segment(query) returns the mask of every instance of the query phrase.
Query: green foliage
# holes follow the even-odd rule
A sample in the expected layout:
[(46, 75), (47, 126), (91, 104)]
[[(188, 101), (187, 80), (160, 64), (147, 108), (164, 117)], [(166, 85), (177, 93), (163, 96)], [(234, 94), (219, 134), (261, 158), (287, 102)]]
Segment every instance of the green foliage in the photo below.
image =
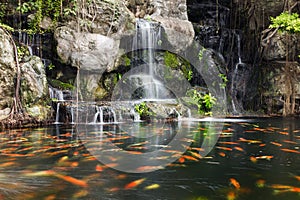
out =
[(213, 107), (216, 103), (216, 98), (211, 95), (211, 93), (204, 94), (194, 89), (192, 89), (187, 92), (187, 96), (188, 96), (192, 99), (193, 103), (197, 105), (198, 109), (198, 113), (202, 115), (206, 115), (210, 116), (212, 115), (212, 111), (211, 111)]
[(55, 68), (55, 67), (56, 66), (51, 63), (48, 67), (49, 70), (51, 70)]
[(164, 56), (164, 62), (166, 66), (172, 69), (178, 69), (180, 66), (180, 68), (183, 73), (185, 78), (189, 81), (192, 79), (193, 75), (193, 72), (190, 63), (185, 60), (178, 57), (177, 56), (177, 55), (172, 53), (168, 51), (165, 51)]
[(203, 59), (203, 55), (205, 50), (206, 50), (203, 46), (199, 52), (198, 57), (200, 61)]
[(293, 13), (291, 14), (288, 12), (283, 12), (278, 16), (274, 18), (275, 17), (271, 17), (271, 21), (272, 23), (270, 26), (270, 28), (278, 28), (279, 30), (284, 32), (285, 31), (289, 33), (300, 33), (300, 19), (298, 14), (297, 13)]
[(220, 84), (221, 89), (222, 88), (225, 88), (227, 84), (228, 80), (225, 74), (220, 73), (219, 76), (222, 80), (224, 82)]
[(188, 63), (187, 63), (181, 67), (181, 69), (186, 79), (189, 81), (191, 80), (193, 76), (193, 72), (190, 64)]
[(153, 114), (150, 110), (146, 103), (147, 102), (142, 102), (138, 104), (136, 104), (134, 108), (137, 113), (143, 118), (148, 117), (153, 115)]
[(56, 88), (64, 90), (72, 90), (76, 87), (74, 85), (69, 83), (65, 83), (55, 79), (50, 79), (48, 80), (51, 85)]
[(0, 27), (9, 31), (13, 32), (15, 30), (13, 28), (8, 25), (0, 23)]
[(0, 23), (5, 15), (6, 15), (7, 3), (1, 3), (0, 1)]
[(39, 25), (45, 16), (46, 17), (50, 17), (54, 24), (55, 23), (60, 19), (58, 18), (66, 17), (72, 15), (76, 15), (77, 5), (77, 0), (70, 0), (66, 1), (60, 0), (29, 0), (29, 1), (19, 4), (16, 10), (24, 14), (26, 13), (29, 14), (34, 14), (33, 18), (29, 20), (29, 24), (30, 30), (27, 31), (33, 34), (41, 32)]
[(174, 54), (168, 51), (165, 51), (164, 55), (164, 59), (165, 65), (171, 68), (175, 68), (174, 69), (178, 67), (179, 66), (179, 62), (177, 56)]
[(25, 56), (31, 55), (30, 54), (28, 48), (25, 46), (17, 46), (17, 50), (19, 59)]

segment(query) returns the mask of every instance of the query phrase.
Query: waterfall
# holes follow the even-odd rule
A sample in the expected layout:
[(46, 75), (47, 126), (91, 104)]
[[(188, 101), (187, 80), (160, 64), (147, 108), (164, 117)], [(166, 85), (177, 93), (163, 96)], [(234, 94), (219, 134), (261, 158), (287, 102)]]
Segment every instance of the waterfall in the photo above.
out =
[(57, 103), (56, 115), (55, 124), (59, 124), (59, 113), (60, 107), (60, 103)]
[(238, 59), (238, 63), (236, 63), (232, 74), (231, 87), (231, 91), (232, 101), (231, 99), (233, 113), (235, 114), (239, 114), (243, 109), (242, 102), (239, 102), (238, 98), (237, 100), (237, 85), (236, 85), (238, 81), (239, 69), (240, 67), (244, 67), (245, 65), (246, 64), (242, 62), (241, 53), (241, 41), (240, 34), (238, 33), (233, 34), (236, 36), (237, 40), (237, 49)]
[(142, 19), (137, 19), (137, 23), (136, 28), (137, 32), (133, 41), (133, 52), (137, 50), (138, 52), (138, 59), (143, 61), (147, 67), (146, 67), (138, 74), (133, 74), (130, 80), (138, 77), (140, 81), (139, 80), (140, 85), (139, 85), (143, 92), (139, 97), (139, 99), (147, 100), (151, 100), (162, 99), (166, 98), (166, 89), (162, 83), (158, 79), (156, 75), (156, 68), (157, 64), (155, 60), (155, 51), (158, 47), (161, 37), (161, 28), (159, 23), (146, 20)]
[(59, 101), (63, 101), (65, 100), (64, 97), (63, 91), (52, 87), (49, 87), (49, 91), (50, 97), (51, 99), (55, 99)]
[(93, 118), (92, 124), (96, 124), (101, 123), (99, 124), (110, 123), (116, 123), (118, 122), (117, 117), (117, 115), (115, 111), (112, 107), (108, 106), (97, 106), (96, 104), (95, 109), (96, 107), (96, 112)]
[(19, 43), (26, 45), (30, 54), (30, 55), (34, 55), (42, 58), (42, 39), (40, 34), (28, 34), (27, 32), (23, 32), (19, 31), (18, 34), (18, 39)]

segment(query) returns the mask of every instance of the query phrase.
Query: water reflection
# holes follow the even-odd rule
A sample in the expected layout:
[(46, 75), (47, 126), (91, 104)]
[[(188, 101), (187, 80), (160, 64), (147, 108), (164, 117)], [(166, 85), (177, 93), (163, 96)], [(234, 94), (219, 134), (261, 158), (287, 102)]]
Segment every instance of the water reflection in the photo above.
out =
[[(102, 125), (90, 125), (81, 127), (57, 125), (38, 129), (26, 129), (12, 130), (1, 132), (0, 143), (0, 199), (135, 199), (255, 199), (299, 199), (300, 183), (300, 153), (299, 149), (300, 127), (299, 118), (285, 119), (254, 119), (249, 121), (227, 122), (188, 122), (153, 124), (145, 123)], [(132, 167), (134, 173), (127, 173), (121, 170)], [(143, 155), (134, 161), (127, 154), (136, 156)], [(204, 154), (206, 149), (212, 148), (208, 155)], [(126, 157), (117, 153), (124, 150)], [(222, 133), (217, 137), (216, 132), (221, 129)], [(185, 150), (183, 155), (179, 152), (181, 147)], [(148, 173), (136, 173), (138, 169), (142, 172), (153, 171)]]

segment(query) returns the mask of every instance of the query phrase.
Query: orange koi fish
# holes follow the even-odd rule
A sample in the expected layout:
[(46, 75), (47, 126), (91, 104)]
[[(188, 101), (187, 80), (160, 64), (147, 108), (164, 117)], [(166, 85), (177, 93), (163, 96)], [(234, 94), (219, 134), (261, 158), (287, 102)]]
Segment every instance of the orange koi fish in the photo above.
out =
[(283, 142), (290, 144), (297, 144), (297, 142), (288, 140), (283, 140)]
[(187, 155), (183, 155), (182, 157), (188, 160), (194, 161), (198, 161), (199, 160), (194, 157)]
[(124, 189), (126, 190), (131, 189), (136, 187), (142, 183), (146, 180), (146, 178), (142, 178), (137, 180), (136, 180), (129, 183), (125, 185)]
[(280, 131), (282, 132), (279, 132), (279, 134), (285, 135), (289, 135), (289, 133), (284, 131)]
[(280, 146), (278, 147), (282, 146), (282, 144), (275, 142), (269, 142), (272, 144), (276, 146)]
[(250, 140), (243, 138), (239, 138), (239, 140), (237, 141), (244, 142), (252, 144), (256, 144), (263, 143), (261, 141), (257, 140)]
[(235, 142), (224, 141), (220, 141), (217, 143), (222, 144), (226, 144), (233, 145), (237, 145), (239, 143)]
[(244, 151), (241, 147), (236, 147), (238, 146), (235, 147), (233, 148), (241, 152), (245, 152)]
[(79, 186), (83, 187), (87, 187), (88, 185), (85, 181), (77, 179), (73, 177), (69, 176), (56, 173), (55, 172), (54, 176), (61, 179), (73, 184)]
[(222, 157), (225, 157), (227, 155), (223, 152), (219, 152), (218, 154)]
[(281, 148), (283, 149), (279, 149), (285, 152), (294, 153), (300, 154), (300, 152), (296, 150), (289, 149), (285, 148)]
[(216, 148), (227, 151), (232, 151), (232, 148), (220, 146), (216, 146)]
[(240, 189), (240, 185), (238, 181), (236, 179), (232, 178), (229, 179), (231, 185), (233, 185), (236, 189)]

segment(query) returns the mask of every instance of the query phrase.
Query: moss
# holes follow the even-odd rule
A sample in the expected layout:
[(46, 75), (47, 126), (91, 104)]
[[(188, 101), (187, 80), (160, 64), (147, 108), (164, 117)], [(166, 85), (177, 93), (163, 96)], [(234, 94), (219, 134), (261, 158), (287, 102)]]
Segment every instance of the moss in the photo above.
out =
[(165, 65), (169, 67), (174, 69), (178, 68), (179, 64), (179, 63), (178, 59), (176, 55), (168, 51), (167, 50), (164, 54), (164, 61)]
[(59, 81), (61, 80), (52, 79), (47, 80), (49, 81), (50, 85), (51, 85), (56, 88), (58, 88), (64, 90), (72, 90), (74, 89), (74, 85), (70, 84), (71, 83), (66, 83)]

